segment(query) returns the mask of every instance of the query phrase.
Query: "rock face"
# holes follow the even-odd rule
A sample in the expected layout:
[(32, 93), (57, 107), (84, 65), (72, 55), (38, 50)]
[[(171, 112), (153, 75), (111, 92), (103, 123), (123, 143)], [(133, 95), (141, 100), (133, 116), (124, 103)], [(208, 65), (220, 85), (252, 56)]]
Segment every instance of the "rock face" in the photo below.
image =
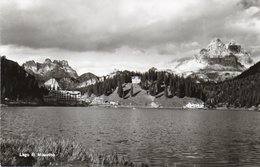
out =
[(94, 84), (99, 81), (99, 77), (91, 73), (86, 73), (79, 76), (75, 70), (71, 68), (66, 60), (60, 60), (62, 61), (57, 60), (51, 61), (51, 60), (47, 58), (43, 63), (39, 63), (34, 61), (35, 60), (28, 61), (23, 64), (23, 68), (29, 73), (35, 76), (38, 81), (40, 81), (41, 85), (44, 85), (45, 82), (54, 79), (58, 82), (60, 89), (64, 89), (66, 90), (68, 89), (73, 90), (77, 88), (81, 88), (90, 85)]
[(43, 63), (37, 63), (33, 60), (25, 62), (22, 66), (23, 66), (26, 71), (32, 74), (34, 74), (41, 78), (42, 80), (46, 81), (50, 79), (51, 78), (72, 78), (76, 79), (78, 76), (76, 71), (69, 66), (67, 61), (63, 60), (62, 61), (54, 60), (53, 63), (50, 59), (46, 59)]
[(92, 85), (99, 81), (99, 78), (95, 75), (91, 73), (85, 73), (83, 74), (77, 78), (78, 83), (79, 82), (76, 87), (79, 88), (85, 87), (91, 85)]
[(66, 89), (72, 86), (73, 84), (73, 80), (75, 80), (78, 76), (76, 71), (70, 67), (67, 61), (63, 60), (61, 61), (57, 60), (51, 61), (51, 60), (47, 58), (43, 63), (39, 63), (34, 61), (35, 60), (28, 61), (26, 62), (22, 65), (25, 70), (29, 73), (35, 76), (37, 80), (41, 81), (43, 83), (48, 80), (52, 78), (55, 78), (59, 83), (63, 89)]
[(240, 44), (232, 40), (230, 43), (225, 44), (218, 38), (214, 38), (206, 48), (201, 49), (199, 53), (195, 55), (194, 59), (188, 60), (181, 63), (176, 66), (174, 71), (184, 74), (186, 76), (195, 76), (200, 78), (204, 80), (215, 81), (221, 81), (235, 77), (248, 68), (253, 64), (250, 54), (243, 49)]
[(212, 40), (210, 44), (208, 45), (206, 49), (201, 49), (201, 50), (198, 55), (195, 56), (196, 60), (200, 62), (204, 62), (209, 63), (209, 65), (219, 64), (220, 65), (224, 66), (228, 66), (241, 69), (244, 67), (248, 68), (248, 67), (252, 65), (252, 59), (250, 58), (250, 54), (243, 49), (240, 44), (237, 43), (233, 40), (227, 44), (224, 44), (219, 38), (215, 38), (217, 39)]

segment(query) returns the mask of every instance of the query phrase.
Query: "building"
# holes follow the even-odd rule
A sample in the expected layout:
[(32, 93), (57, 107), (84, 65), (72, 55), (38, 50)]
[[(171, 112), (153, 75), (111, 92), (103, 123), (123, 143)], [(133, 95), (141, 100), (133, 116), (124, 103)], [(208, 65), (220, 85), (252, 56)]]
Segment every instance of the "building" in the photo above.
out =
[(60, 87), (58, 83), (55, 78), (52, 78), (50, 79), (44, 83), (44, 86), (49, 90), (60, 90)]
[(109, 104), (114, 106), (118, 106), (119, 104), (118, 100), (117, 102), (111, 101), (110, 100)]
[(78, 91), (70, 91), (62, 90), (58, 91), (54, 90), (51, 90), (47, 96), (44, 96), (44, 102), (60, 103), (61, 101), (61, 103), (72, 102), (77, 102), (81, 100), (81, 93)]
[(58, 92), (62, 93), (60, 94), (62, 95), (61, 98), (70, 99), (79, 100), (81, 97), (81, 92), (79, 91), (72, 91), (62, 90)]
[(104, 98), (102, 97), (94, 97), (91, 104), (104, 104)]
[(140, 76), (132, 76), (131, 80), (132, 78), (132, 83), (134, 84), (138, 84), (142, 81), (141, 80)]
[(185, 108), (189, 108), (194, 109), (195, 108), (199, 109), (200, 108), (204, 108), (204, 104), (202, 103), (193, 103), (189, 102), (189, 103), (182, 107)]

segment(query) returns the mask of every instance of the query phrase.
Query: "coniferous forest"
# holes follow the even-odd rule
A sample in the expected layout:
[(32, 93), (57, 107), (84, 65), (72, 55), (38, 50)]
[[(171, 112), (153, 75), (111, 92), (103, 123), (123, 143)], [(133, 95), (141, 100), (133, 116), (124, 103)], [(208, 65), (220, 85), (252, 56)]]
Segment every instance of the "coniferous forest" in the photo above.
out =
[(15, 62), (9, 60), (4, 57), (6, 56), (1, 56), (1, 102), (3, 102), (4, 98), (7, 98), (11, 100), (19, 100), (34, 101), (41, 100), (44, 94), (48, 93), (46, 92), (48, 91), (44, 88), (39, 88), (37, 80), (35, 80), (35, 77), (29, 74), (20, 66)]
[(124, 71), (118, 71), (114, 77), (105, 79), (104, 82), (99, 82), (93, 85), (80, 89), (83, 93), (87, 92), (89, 96), (93, 94), (97, 96), (104, 95), (109, 96), (118, 86), (117, 92), (120, 98), (124, 98), (123, 84), (127, 83), (131, 83), (131, 76), (138, 76), (142, 79), (140, 85), (142, 89), (146, 90), (150, 95), (155, 96), (163, 91), (165, 97), (170, 98), (176, 96), (180, 98), (187, 97), (194, 97), (200, 99), (204, 101), (208, 107), (245, 107), (258, 106), (260, 102), (260, 61), (253, 66), (235, 78), (233, 79), (224, 81), (219, 83), (199, 81), (196, 76), (192, 78), (190, 77), (185, 78), (165, 71), (158, 71), (154, 68), (150, 69), (149, 71), (144, 73)]
[(259, 106), (260, 102), (260, 62), (258, 62), (247, 70), (245, 71), (241, 74), (233, 79), (229, 80), (216, 84), (211, 84), (205, 85), (205, 91), (207, 95), (207, 99), (206, 101), (210, 106), (243, 107)]
[(86, 93), (90, 96), (93, 94), (97, 96), (104, 95), (109, 96), (118, 86), (117, 92), (120, 98), (124, 98), (123, 84), (127, 83), (131, 83), (131, 76), (139, 76), (141, 79), (140, 85), (142, 89), (146, 90), (150, 95), (155, 96), (162, 92), (167, 98), (171, 98), (175, 96), (182, 98), (186, 96), (189, 97), (193, 97), (205, 100), (205, 95), (203, 92), (203, 85), (193, 78), (188, 77), (188, 78), (181, 77), (165, 71), (157, 71), (154, 67), (147, 72), (143, 73), (135, 72), (123, 71), (118, 71), (114, 77), (105, 78), (103, 82), (99, 82), (93, 85), (83, 88), (79, 89), (81, 92)]

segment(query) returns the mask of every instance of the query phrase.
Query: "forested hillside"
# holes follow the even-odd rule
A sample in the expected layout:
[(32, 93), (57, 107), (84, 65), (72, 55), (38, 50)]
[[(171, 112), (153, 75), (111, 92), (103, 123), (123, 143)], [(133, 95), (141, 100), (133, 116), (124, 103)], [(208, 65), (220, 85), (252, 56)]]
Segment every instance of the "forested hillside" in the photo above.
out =
[(251, 75), (253, 75), (260, 74), (260, 61), (258, 62), (254, 65), (252, 66), (248, 69), (235, 78), (236, 79), (240, 79), (245, 78)]
[(15, 62), (9, 60), (4, 57), (6, 56), (1, 56), (1, 101), (2, 103), (5, 98), (7, 98), (11, 100), (24, 100), (33, 101), (42, 99), (42, 95), (48, 92), (43, 88), (39, 88), (37, 82), (33, 76), (29, 74), (20, 66)]
[(84, 93), (88, 93), (89, 96), (93, 95), (98, 96), (104, 95), (108, 96), (118, 88), (117, 91), (119, 97), (124, 98), (127, 93), (123, 89), (123, 85), (126, 83), (131, 83), (131, 76), (138, 76), (141, 78), (141, 82), (139, 84), (143, 90), (146, 90), (149, 95), (156, 97), (159, 95), (163, 95), (167, 98), (172, 98), (175, 96), (182, 98), (185, 97), (194, 97), (203, 100), (207, 106), (212, 107), (245, 107), (258, 106), (260, 101), (260, 78), (259, 67), (260, 63), (258, 62), (253, 66), (243, 73), (237, 77), (231, 80), (227, 80), (220, 83), (198, 81), (200, 80), (196, 77), (192, 78), (186, 78), (179, 76), (173, 74), (165, 71), (159, 71), (153, 68), (148, 71), (144, 73), (133, 72), (125, 71), (119, 71), (112, 77), (108, 77), (102, 82), (97, 82), (96, 84), (88, 86), (84, 88), (78, 89)]
[(142, 89), (146, 90), (149, 95), (155, 96), (164, 91), (163, 95), (168, 98), (175, 96), (182, 98), (186, 96), (189, 97), (194, 97), (205, 100), (205, 96), (203, 93), (203, 89), (202, 84), (196, 82), (196, 79), (188, 78), (181, 77), (165, 71), (157, 71), (154, 67), (147, 72), (143, 73), (124, 71), (118, 71), (115, 76), (105, 79), (104, 82), (99, 82), (93, 85), (80, 89), (83, 93), (87, 92), (89, 96), (93, 94), (97, 96), (104, 95), (109, 95), (118, 87), (117, 94), (118, 92), (119, 97), (124, 98), (125, 93), (123, 89), (122, 85), (126, 83), (131, 83), (131, 76), (139, 76), (141, 79), (140, 85)]
[(206, 102), (212, 106), (217, 106), (238, 107), (245, 107), (258, 106), (260, 103), (260, 62), (258, 62), (247, 70), (235, 78), (231, 80), (227, 80), (221, 83), (217, 84), (212, 84), (205, 86), (205, 91), (207, 95), (207, 100)]

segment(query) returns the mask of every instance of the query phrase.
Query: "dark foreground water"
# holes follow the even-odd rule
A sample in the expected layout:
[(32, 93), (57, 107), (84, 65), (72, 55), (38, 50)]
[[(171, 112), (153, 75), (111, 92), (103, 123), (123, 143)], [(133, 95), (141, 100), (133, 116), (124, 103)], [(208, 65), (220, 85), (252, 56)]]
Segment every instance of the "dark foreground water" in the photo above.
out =
[(70, 107), (11, 107), (7, 108), (1, 108), (1, 136), (7, 138), (11, 137), (20, 138), (36, 138), (45, 136), (57, 138), (69, 138), (78, 141), (87, 147), (106, 153), (116, 152), (124, 155), (129, 159), (135, 162), (145, 162), (153, 166), (205, 166), (210, 167), (235, 166), (260, 166), (260, 112), (230, 111), (196, 110), (153, 109), (134, 109), (118, 108)]

